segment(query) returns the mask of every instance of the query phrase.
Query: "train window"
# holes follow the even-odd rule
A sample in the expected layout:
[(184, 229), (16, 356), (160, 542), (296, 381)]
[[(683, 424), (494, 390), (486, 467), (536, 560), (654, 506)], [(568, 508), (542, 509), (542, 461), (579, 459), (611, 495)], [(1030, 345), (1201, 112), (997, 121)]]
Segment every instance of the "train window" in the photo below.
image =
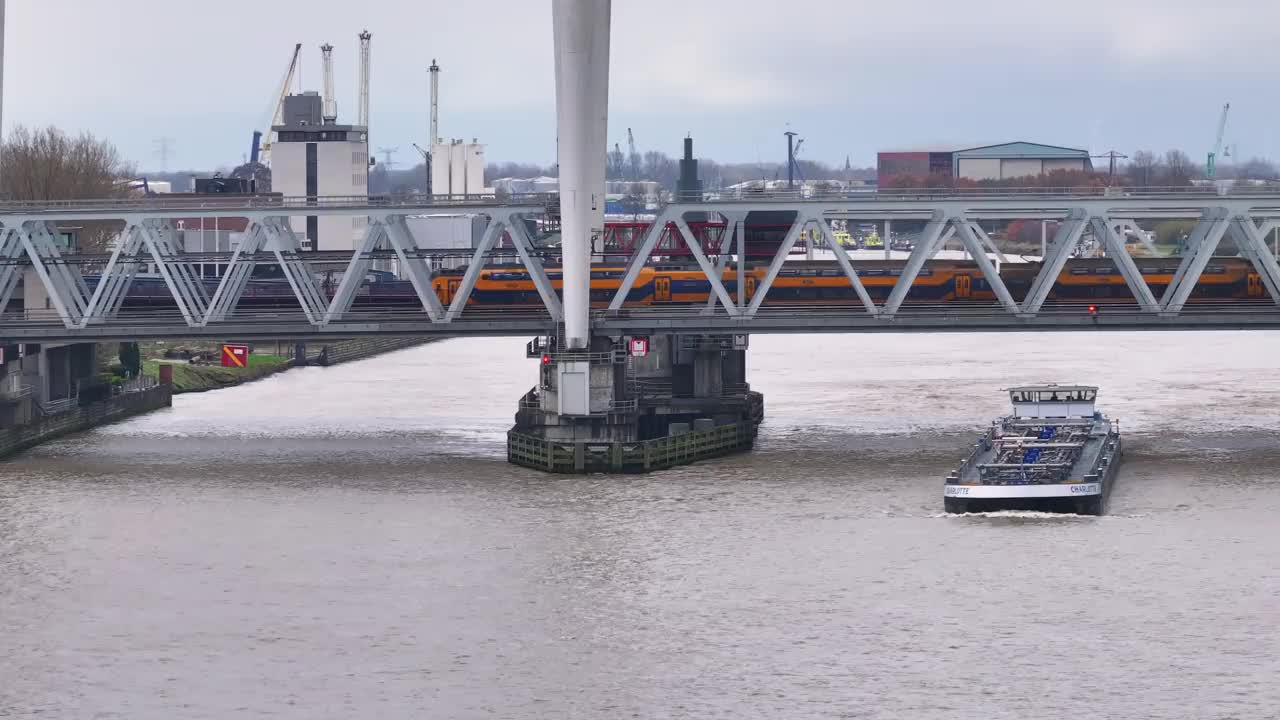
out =
[(1086, 267), (1077, 267), (1071, 269), (1071, 275), (1085, 275), (1090, 273), (1090, 269)]
[(896, 276), (901, 276), (903, 270), (899, 269), (893, 269), (888, 271), (888, 275), (898, 277)]
[(1225, 272), (1225, 266), (1211, 266), (1213, 265), (1205, 267), (1204, 273), (1211, 274), (1221, 274)]
[(802, 273), (798, 270), (790, 269), (792, 270), (785, 269), (781, 269), (778, 275), (785, 276), (797, 276)]
[(1098, 267), (1093, 269), (1093, 274), (1104, 275), (1111, 275), (1115, 273), (1112, 268), (1103, 266), (1105, 267)]
[(870, 277), (877, 276), (881, 276), (885, 274), (885, 270), (875, 269), (868, 269), (860, 272), (859, 273), (860, 276)]
[(933, 275), (933, 271), (929, 269), (921, 269), (917, 276), (923, 277), (927, 277)]

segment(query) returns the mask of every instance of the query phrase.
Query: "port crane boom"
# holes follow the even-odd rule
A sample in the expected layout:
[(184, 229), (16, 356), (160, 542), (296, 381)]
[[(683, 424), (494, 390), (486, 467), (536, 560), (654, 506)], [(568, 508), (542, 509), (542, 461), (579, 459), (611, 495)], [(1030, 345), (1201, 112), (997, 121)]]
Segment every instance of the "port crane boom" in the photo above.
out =
[(1217, 133), (1214, 148), (1208, 155), (1206, 165), (1206, 177), (1211, 180), (1215, 178), (1216, 174), (1216, 163), (1217, 157), (1221, 154), (1224, 138), (1225, 130), (1230, 104), (1226, 103), (1223, 107), (1217, 128)]
[(289, 65), (272, 110), (270, 122), (264, 130), (254, 132), (254, 136), (250, 159), (251, 162), (260, 162), (265, 165), (269, 165), (269, 155), (271, 147), (271, 139), (272, 127), (283, 123), (283, 103), (295, 76), (302, 47), (302, 43), (296, 43)]
[(637, 152), (635, 139), (631, 128), (627, 128), (627, 136), (629, 147), (629, 162), (632, 176), (631, 181), (639, 181), (641, 159), (639, 153)]

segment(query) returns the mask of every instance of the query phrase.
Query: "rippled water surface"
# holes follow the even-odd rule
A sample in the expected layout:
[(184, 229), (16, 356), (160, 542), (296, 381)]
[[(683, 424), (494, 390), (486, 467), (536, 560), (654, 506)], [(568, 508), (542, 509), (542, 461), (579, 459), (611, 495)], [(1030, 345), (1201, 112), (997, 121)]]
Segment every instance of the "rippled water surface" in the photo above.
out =
[[(1048, 718), (1264, 718), (1280, 709), (1280, 335), (1267, 333), (1097, 334), (764, 336), (751, 338), (750, 379), (766, 396), (768, 417), (756, 452), (644, 477), (549, 477), (504, 464), (503, 434), (537, 371), (518, 340), (452, 340), (336, 368), (298, 370), (243, 387), (177, 398), (172, 409), (63, 440), (0, 463), (0, 716), (65, 718), (388, 717), (475, 718)], [(1107, 518), (1013, 514), (942, 517), (941, 480), (975, 433), (1006, 408), (1002, 388), (1025, 380), (1100, 384), (1100, 405), (1122, 420), (1128, 452)]]

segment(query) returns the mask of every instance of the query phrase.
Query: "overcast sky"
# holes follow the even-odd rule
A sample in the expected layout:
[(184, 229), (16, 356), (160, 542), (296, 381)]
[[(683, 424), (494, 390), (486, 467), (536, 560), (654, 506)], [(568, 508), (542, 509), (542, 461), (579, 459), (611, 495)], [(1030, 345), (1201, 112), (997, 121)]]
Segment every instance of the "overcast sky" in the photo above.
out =
[[(784, 158), (787, 123), (806, 139), (802, 158), (870, 166), (877, 149), (944, 143), (987, 143), (1019, 139), (1088, 148), (1094, 151), (1183, 148), (1199, 161), (1211, 146), (1222, 103), (1233, 104), (1226, 138), (1245, 156), (1280, 156), (1280, 3), (1273, 0), (1075, 0), (1071, 2), (914, 0), (614, 0), (609, 144), (626, 141), (626, 127), (634, 128), (640, 151), (659, 149), (676, 156), (683, 135), (693, 133), (699, 155), (733, 162)], [(112, 140), (144, 169), (160, 168), (155, 139), (173, 138), (169, 169), (233, 166), (245, 159), (253, 130), (264, 125), (294, 42), (303, 42), (302, 85), (320, 91), (320, 43), (334, 44), (340, 120), (355, 121), (358, 31), (373, 32), (372, 146), (397, 148), (400, 163), (414, 161), (427, 133), (427, 67), (434, 56), (442, 66), (441, 135), (481, 139), (491, 160), (553, 162), (555, 143), (551, 0), (46, 0), (7, 0), (4, 123), (86, 129)]]

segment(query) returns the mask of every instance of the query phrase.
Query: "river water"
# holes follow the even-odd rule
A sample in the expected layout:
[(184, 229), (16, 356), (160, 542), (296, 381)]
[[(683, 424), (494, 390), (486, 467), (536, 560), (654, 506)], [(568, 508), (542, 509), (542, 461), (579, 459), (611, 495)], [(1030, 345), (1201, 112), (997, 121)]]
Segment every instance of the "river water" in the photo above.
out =
[[(451, 340), (345, 366), (297, 370), (246, 386), (175, 399), (174, 408), (43, 446), (0, 465), (0, 716), (67, 718), (990, 718), (1264, 718), (1280, 710), (1280, 334), (1101, 334), (753, 336), (750, 380), (766, 394), (767, 416), (756, 452), (645, 477), (550, 477), (504, 464), (503, 434), (537, 371), (518, 340)], [(1127, 452), (1108, 517), (1094, 518), (1016, 513), (943, 517), (940, 481), (978, 431), (1006, 408), (1000, 388), (1026, 380), (1100, 384), (1100, 405), (1122, 420)]]

